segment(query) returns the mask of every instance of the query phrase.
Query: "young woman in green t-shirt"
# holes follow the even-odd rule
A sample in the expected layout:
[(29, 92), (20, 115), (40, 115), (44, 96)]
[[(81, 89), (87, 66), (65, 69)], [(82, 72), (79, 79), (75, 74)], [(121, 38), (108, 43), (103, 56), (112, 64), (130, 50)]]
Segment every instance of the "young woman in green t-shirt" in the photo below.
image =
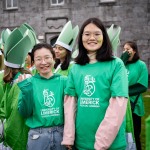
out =
[(141, 118), (144, 114), (144, 108), (143, 99), (141, 94), (147, 90), (148, 86), (148, 70), (146, 64), (141, 60), (140, 59), (137, 44), (133, 41), (126, 41), (124, 45), (124, 50), (122, 56), (121, 54), (121, 58), (123, 61), (127, 70), (128, 75), (129, 91), (129, 97), (131, 105), (133, 122), (135, 139), (137, 150), (141, 150), (140, 134), (141, 132)]
[(72, 68), (69, 74), (65, 91), (65, 102), (64, 106), (65, 110), (65, 121), (63, 141), (62, 144), (66, 145), (70, 150), (74, 144), (75, 149), (82, 150), (87, 150), (116, 149), (126, 149), (125, 123), (124, 118), (126, 112), (128, 92), (127, 77), (125, 66), (124, 66), (122, 61), (118, 58), (113, 56), (111, 43), (108, 36), (107, 32), (102, 22), (97, 18), (90, 18), (84, 22), (80, 29), (78, 42), (79, 54), (75, 59), (75, 63)]
[(39, 73), (36, 74), (30, 78), (25, 80), (26, 76), (19, 76), (19, 81), (18, 85), (21, 91), (19, 98), (18, 104), (18, 108), (19, 112), (26, 120), (26, 124), (30, 129), (28, 135), (27, 150), (34, 150), (32, 149), (40, 150), (45, 149), (43, 150), (48, 150), (52, 149), (57, 150), (66, 150), (65, 146), (61, 145), (62, 138), (63, 132), (64, 116), (63, 105), (64, 93), (64, 89), (66, 85), (66, 79), (68, 78), (57, 74), (54, 74), (52, 70), (54, 65), (55, 54), (51, 46), (47, 44), (40, 43), (33, 47), (32, 52), (34, 59), (34, 63), (36, 68)]

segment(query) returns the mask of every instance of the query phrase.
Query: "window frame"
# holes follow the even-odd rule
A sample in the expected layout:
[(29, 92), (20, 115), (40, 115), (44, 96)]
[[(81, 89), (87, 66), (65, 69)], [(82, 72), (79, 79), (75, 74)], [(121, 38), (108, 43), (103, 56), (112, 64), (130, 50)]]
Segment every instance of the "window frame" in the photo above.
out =
[(65, 0), (63, 0), (63, 2), (62, 3), (58, 3), (58, 0), (56, 0), (56, 3), (52, 3), (52, 0), (50, 0), (51, 7), (52, 6), (61, 6), (65, 4)]
[[(11, 5), (12, 6), (8, 7), (8, 0), (5, 1), (5, 6), (6, 10), (9, 10), (18, 9), (18, 0), (11, 0)], [(14, 1), (16, 1), (17, 6), (14, 6)]]

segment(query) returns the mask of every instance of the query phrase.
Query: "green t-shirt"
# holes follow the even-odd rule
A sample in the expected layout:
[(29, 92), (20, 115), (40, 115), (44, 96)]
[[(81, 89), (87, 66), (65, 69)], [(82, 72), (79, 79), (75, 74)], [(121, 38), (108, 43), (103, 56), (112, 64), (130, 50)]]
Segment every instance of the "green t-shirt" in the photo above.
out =
[[(134, 63), (128, 63), (126, 66), (128, 76), (129, 86), (131, 86), (137, 83), (138, 83), (146, 87), (147, 89), (148, 85), (148, 72), (146, 64), (143, 61), (139, 60)], [(143, 116), (145, 112), (144, 110), (144, 106), (143, 102), (142, 95), (140, 95), (137, 102), (135, 107), (134, 112), (135, 113), (140, 116)], [(130, 96), (130, 100), (133, 102), (134, 102), (137, 96)]]
[(59, 64), (56, 69), (53, 71), (56, 73), (64, 76), (68, 76), (70, 70), (73, 65), (73, 62), (71, 62), (68, 68), (69, 69), (63, 70), (59, 67), (61, 66)]
[[(68, 78), (66, 87), (65, 92), (66, 95), (74, 96), (78, 98), (77, 104), (76, 125), (76, 133), (75, 144), (78, 149), (94, 150), (95, 136), (96, 132), (105, 115), (111, 97), (118, 97), (116, 96), (128, 97), (128, 88), (127, 75), (126, 70), (123, 63), (119, 58), (115, 58), (115, 59), (111, 61), (101, 62), (95, 62), (97, 63), (83, 65), (83, 66), (75, 64), (70, 71)], [(125, 133), (125, 122), (123, 122), (117, 136), (109, 149), (114, 149), (121, 148), (126, 146)]]
[(30, 127), (30, 128), (45, 127), (55, 126), (64, 124), (64, 112), (63, 108), (64, 96), (64, 89), (66, 85), (66, 81), (67, 77), (62, 76), (54, 74), (53, 76), (48, 79), (42, 77), (38, 74), (36, 74), (36, 75), (23, 81), (19, 83), (18, 84), (22, 92), (20, 95), (18, 104), (19, 112), (25, 117), (27, 117), (26, 121), (26, 125)]

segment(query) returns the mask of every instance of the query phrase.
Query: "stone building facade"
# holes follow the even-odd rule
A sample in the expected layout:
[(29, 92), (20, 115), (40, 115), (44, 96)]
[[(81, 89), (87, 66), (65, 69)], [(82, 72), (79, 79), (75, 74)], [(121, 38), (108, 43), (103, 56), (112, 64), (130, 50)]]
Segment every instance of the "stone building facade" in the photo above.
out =
[(108, 28), (112, 24), (121, 26), (121, 34), (120, 38), (121, 44), (117, 52), (117, 55), (120, 56), (122, 48), (122, 44), (126, 41), (133, 40), (137, 42), (139, 48), (141, 59), (146, 62), (150, 75), (150, 0), (0, 0), (0, 32), (6, 28), (13, 29), (18, 26), (25, 22), (31, 25), (35, 30), (37, 34), (38, 39), (45, 42), (50, 43), (53, 38), (60, 33), (64, 25), (68, 20), (72, 21), (73, 25), (77, 25), (82, 26), (81, 25), (87, 18), (92, 17), (97, 17), (101, 19)]

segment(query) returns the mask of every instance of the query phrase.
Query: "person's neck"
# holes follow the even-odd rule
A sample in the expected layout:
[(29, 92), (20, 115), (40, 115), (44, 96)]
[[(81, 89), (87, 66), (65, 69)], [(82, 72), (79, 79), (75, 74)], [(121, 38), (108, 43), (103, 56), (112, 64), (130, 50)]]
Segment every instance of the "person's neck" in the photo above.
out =
[(87, 54), (90, 60), (89, 63), (93, 63), (97, 62), (96, 57), (96, 52), (91, 52), (93, 53), (89, 53)]
[(53, 72), (51, 72), (47, 74), (40, 74), (41, 76), (48, 79), (52, 76), (53, 76)]
[(63, 63), (65, 59), (63, 58), (64, 59), (60, 59), (60, 64), (62, 64)]

